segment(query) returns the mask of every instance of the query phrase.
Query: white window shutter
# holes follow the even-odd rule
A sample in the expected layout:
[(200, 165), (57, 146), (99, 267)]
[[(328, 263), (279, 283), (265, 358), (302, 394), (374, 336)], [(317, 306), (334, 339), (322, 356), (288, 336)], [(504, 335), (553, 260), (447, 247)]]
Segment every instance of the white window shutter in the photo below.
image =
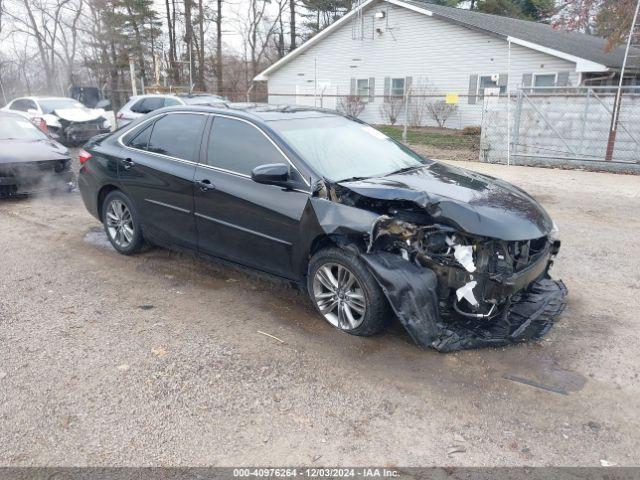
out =
[(369, 101), (374, 103), (375, 99), (375, 78), (370, 76), (369, 81)]
[(569, 76), (570, 72), (568, 71), (562, 71), (557, 74), (556, 86), (568, 86), (569, 84)]
[(410, 93), (412, 85), (413, 79), (413, 77), (411, 76), (407, 76), (406, 78), (405, 76), (405, 81), (404, 90), (405, 96), (409, 93)]

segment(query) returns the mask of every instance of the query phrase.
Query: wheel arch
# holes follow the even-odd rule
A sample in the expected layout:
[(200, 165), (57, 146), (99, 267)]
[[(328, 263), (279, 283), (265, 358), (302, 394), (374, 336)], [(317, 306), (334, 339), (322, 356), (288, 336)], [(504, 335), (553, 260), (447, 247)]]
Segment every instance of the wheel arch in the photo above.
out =
[(312, 257), (320, 251), (325, 249), (334, 247), (357, 250), (359, 252), (364, 252), (366, 249), (364, 238), (354, 235), (328, 234), (322, 234), (315, 237), (312, 241), (303, 265), (302, 271), (303, 283), (306, 286), (309, 266)]
[(104, 201), (108, 194), (113, 191), (122, 190), (116, 186), (112, 184), (108, 184), (103, 186), (102, 186), (98, 192), (97, 197), (97, 210), (99, 218), (102, 220), (103, 208)]

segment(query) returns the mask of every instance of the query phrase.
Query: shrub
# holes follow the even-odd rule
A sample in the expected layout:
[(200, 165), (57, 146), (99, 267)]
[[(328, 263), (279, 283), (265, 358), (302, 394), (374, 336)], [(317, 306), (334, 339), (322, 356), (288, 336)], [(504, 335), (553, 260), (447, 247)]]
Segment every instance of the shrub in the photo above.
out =
[(450, 117), (457, 112), (458, 106), (454, 104), (448, 104), (443, 100), (439, 100), (437, 101), (428, 103), (426, 107), (430, 115), (437, 123), (440, 128), (443, 128)]
[(383, 115), (390, 125), (395, 125), (400, 115), (404, 109), (405, 102), (404, 97), (396, 96), (390, 96), (385, 98), (384, 103), (380, 107), (380, 111), (381, 115)]
[(481, 135), (481, 126), (467, 126), (463, 128), (462, 133), (464, 135), (473, 136), (477, 136)]
[(361, 96), (355, 95), (351, 95), (344, 97), (340, 97), (337, 106), (337, 110), (344, 114), (354, 118), (358, 118), (363, 111), (365, 107), (365, 103)]

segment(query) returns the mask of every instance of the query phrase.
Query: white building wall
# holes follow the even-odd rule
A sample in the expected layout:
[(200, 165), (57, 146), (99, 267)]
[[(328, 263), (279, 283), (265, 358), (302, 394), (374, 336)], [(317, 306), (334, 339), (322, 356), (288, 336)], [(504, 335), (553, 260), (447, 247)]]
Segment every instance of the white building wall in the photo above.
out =
[[(300, 94), (349, 95), (352, 78), (375, 78), (375, 95), (384, 95), (384, 77), (398, 78), (412, 76), (414, 85), (428, 83), (436, 94), (456, 93), (468, 95), (471, 75), (506, 74), (510, 70), (509, 85), (513, 91), (522, 85), (523, 74), (533, 74), (569, 72), (569, 85), (578, 85), (579, 79), (574, 63), (516, 45), (511, 45), (511, 66), (509, 70), (508, 43), (502, 39), (398, 6), (382, 1), (370, 5), (362, 15), (362, 22), (355, 16), (334, 32), (271, 74), (268, 79), (269, 103), (314, 104), (314, 97), (295, 97)], [(454, 128), (481, 123), (482, 102), (479, 98), (476, 104), (469, 104), (468, 98), (460, 97), (458, 118), (452, 118), (448, 125)], [(379, 109), (382, 98), (367, 106), (360, 118), (371, 123), (384, 123)], [(335, 108), (335, 97), (323, 97), (323, 107)], [(375, 19), (374, 14), (381, 11), (385, 12), (385, 19)]]

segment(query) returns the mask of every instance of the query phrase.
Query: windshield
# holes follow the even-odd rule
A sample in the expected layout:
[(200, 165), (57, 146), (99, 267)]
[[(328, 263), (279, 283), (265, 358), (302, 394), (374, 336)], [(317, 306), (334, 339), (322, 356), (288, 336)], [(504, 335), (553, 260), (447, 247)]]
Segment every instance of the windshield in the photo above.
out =
[(26, 141), (47, 139), (48, 137), (28, 120), (11, 116), (0, 116), (0, 140), (28, 140)]
[(332, 181), (337, 181), (355, 178), (366, 178), (386, 175), (399, 170), (419, 167), (430, 162), (371, 127), (340, 116), (326, 116), (324, 117), (272, 121), (268, 124), (285, 139), (294, 150), (313, 168), (324, 177)]
[(62, 99), (47, 99), (39, 100), (40, 105), (44, 114), (51, 114), (54, 110), (58, 109), (79, 108), (84, 108), (84, 105), (77, 101), (73, 99), (60, 98)]

